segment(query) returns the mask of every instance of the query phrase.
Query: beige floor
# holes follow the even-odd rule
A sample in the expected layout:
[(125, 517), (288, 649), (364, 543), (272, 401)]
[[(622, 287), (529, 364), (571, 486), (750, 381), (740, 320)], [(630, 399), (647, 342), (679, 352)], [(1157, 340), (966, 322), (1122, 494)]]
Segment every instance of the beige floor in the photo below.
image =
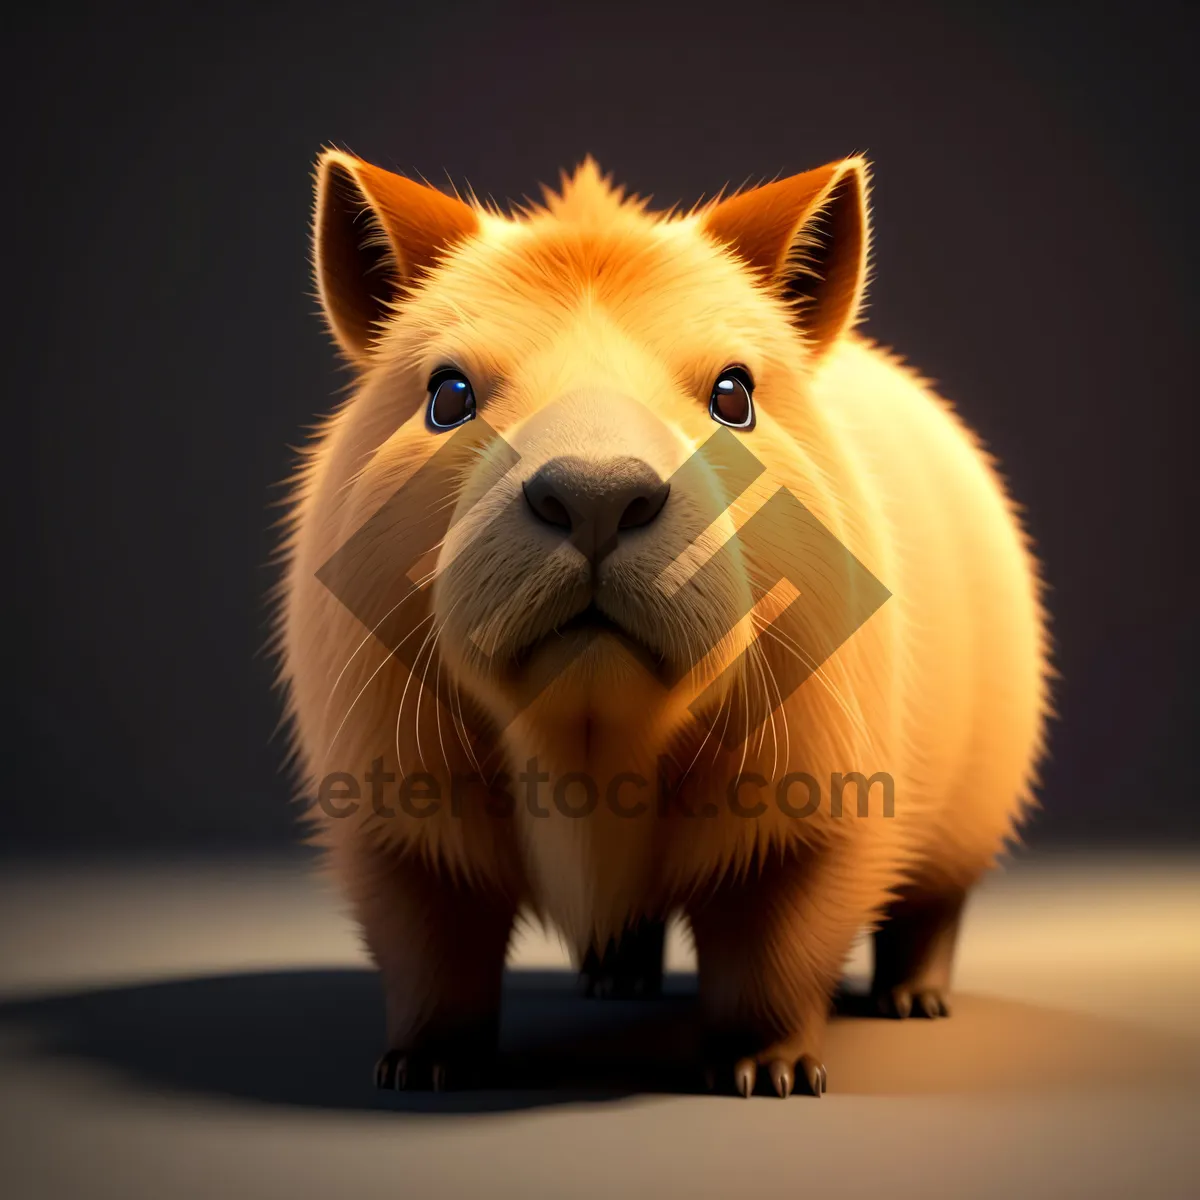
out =
[[(294, 865), (223, 863), (153, 868), (5, 870), (0, 886), (0, 1189), (9, 1197), (472, 1196), (740, 1197), (761, 1191), (791, 1196), (1200, 1197), (1200, 858), (1074, 858), (1024, 861), (988, 882), (970, 908), (958, 965), (956, 1016), (946, 1023), (838, 1020), (826, 1051), (832, 1092), (821, 1100), (730, 1099), (634, 1090), (636, 1077), (663, 1089), (691, 1035), (689, 951), (679, 936), (670, 945), (674, 998), (649, 1006), (591, 1003), (574, 997), (560, 946), (531, 932), (519, 940), (507, 1002), (506, 1039), (563, 1079), (557, 1089), (407, 1099), (375, 1093), (368, 1080), (379, 1027), (377, 988), (336, 901)], [(867, 959), (858, 953), (851, 974), (861, 977)]]

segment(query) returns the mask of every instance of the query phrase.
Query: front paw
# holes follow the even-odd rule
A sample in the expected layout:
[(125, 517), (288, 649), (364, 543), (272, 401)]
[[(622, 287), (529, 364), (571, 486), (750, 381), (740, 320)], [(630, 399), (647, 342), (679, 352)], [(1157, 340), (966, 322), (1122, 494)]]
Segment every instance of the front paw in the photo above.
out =
[(406, 1091), (426, 1091), (467, 1090), (484, 1086), (493, 1079), (496, 1065), (496, 1032), (493, 1024), (483, 1029), (466, 1029), (454, 1035), (417, 1037), (410, 1045), (388, 1049), (376, 1063), (374, 1075), (376, 1087), (383, 1090)]
[(727, 1038), (718, 1038), (711, 1041), (705, 1056), (705, 1082), (708, 1090), (748, 1098), (756, 1093), (785, 1099), (795, 1092), (820, 1098), (828, 1089), (827, 1069), (815, 1054), (804, 1051), (795, 1042), (777, 1043), (755, 1052), (738, 1052)]

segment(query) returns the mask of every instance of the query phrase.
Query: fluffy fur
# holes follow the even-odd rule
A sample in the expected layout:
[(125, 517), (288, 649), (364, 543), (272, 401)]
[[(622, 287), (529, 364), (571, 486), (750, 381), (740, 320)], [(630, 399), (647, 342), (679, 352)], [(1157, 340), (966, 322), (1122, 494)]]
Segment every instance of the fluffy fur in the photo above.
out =
[[(831, 994), (856, 933), (877, 927), (875, 997), (893, 1013), (943, 1014), (958, 915), (966, 892), (990, 865), (1030, 802), (1047, 710), (1046, 640), (1034, 559), (993, 464), (947, 403), (894, 357), (853, 332), (866, 283), (869, 237), (866, 164), (856, 157), (679, 213), (656, 213), (613, 187), (590, 160), (542, 203), (503, 215), (328, 150), (317, 167), (316, 277), (328, 323), (355, 374), (348, 398), (318, 430), (294, 479), (278, 645), (305, 794), (335, 772), (386, 779), (388, 801), (336, 818), (314, 804), (313, 825), (385, 978), (391, 1068), (398, 1082), (436, 1084), (492, 1045), (503, 958), (515, 917), (529, 911), (558, 926), (579, 958), (645, 919), (683, 911), (694, 934), (718, 1077), (748, 1095), (760, 1065), (777, 1093), (825, 1088), (820, 1046)], [(717, 467), (674, 486), (661, 515), (596, 565), (529, 515), (521, 487), (552, 458), (595, 463), (638, 460), (666, 480), (717, 430), (707, 406), (715, 378), (734, 362), (754, 377), (755, 428), (735, 434), (767, 470), (727, 508)], [(795, 596), (778, 577), (814, 579), (801, 619), (817, 645), (839, 602), (805, 558), (813, 548), (781, 539), (748, 545), (698, 590), (685, 584), (783, 484), (891, 591), (891, 598), (781, 705), (771, 688), (802, 646), (766, 628)], [(894, 779), (894, 817), (829, 802), (801, 821), (771, 802), (753, 819), (730, 810), (729, 779), (757, 774), (772, 785), (789, 773), (886, 772)], [(430, 374), (449, 363), (471, 379), (480, 417), (520, 459), (509, 469), (499, 442), (472, 441), (435, 481), (417, 474), (448, 441), (425, 422)], [(548, 802), (556, 781), (581, 772), (605, 787), (624, 772), (654, 780), (663, 760), (673, 765), (677, 802), (629, 818), (602, 806), (580, 819)], [(454, 774), (516, 777), (532, 758), (547, 776), (535, 816), (519, 782), (504, 813), (473, 791), (429, 816), (402, 811), (395, 798), (406, 779), (450, 797)], [(593, 596), (628, 636), (603, 636), (584, 649), (557, 630)], [(773, 715), (739, 746), (719, 736), (735, 705)], [(365, 526), (370, 542), (331, 576), (327, 563)], [(634, 643), (666, 672), (658, 681), (629, 650)], [(531, 670), (554, 681), (529, 703)], [(691, 642), (716, 641), (697, 664)]]

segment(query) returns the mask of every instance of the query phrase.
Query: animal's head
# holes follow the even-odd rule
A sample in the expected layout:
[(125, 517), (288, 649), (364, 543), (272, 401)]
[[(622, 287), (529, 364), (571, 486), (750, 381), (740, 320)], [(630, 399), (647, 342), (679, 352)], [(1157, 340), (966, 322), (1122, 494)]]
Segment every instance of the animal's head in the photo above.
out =
[(826, 487), (821, 414), (811, 411), (808, 382), (817, 363), (854, 323), (864, 288), (868, 245), (865, 163), (856, 157), (743, 192), (686, 213), (655, 213), (612, 187), (589, 159), (542, 205), (502, 214), (330, 150), (318, 169), (315, 250), (320, 295), (331, 330), (359, 378), (340, 420), (345, 448), (338, 523), (345, 534), (370, 528), (367, 578), (379, 582), (371, 618), (401, 601), (396, 589), (424, 583), (428, 607), (396, 637), (427, 679), (441, 672), (500, 729), (528, 720), (583, 728), (600, 723), (660, 742), (690, 725), (698, 696), (717, 702), (738, 682), (730, 668), (755, 636), (750, 610), (780, 574), (730, 538), (742, 517), (783, 484), (819, 512)]

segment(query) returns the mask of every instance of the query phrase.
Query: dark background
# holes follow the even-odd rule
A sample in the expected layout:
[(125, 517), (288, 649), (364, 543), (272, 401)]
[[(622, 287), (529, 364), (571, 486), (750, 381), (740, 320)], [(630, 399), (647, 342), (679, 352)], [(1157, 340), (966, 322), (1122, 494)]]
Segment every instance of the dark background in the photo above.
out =
[(53, 8), (5, 17), (5, 376), (6, 515), (10, 749), (2, 838), (9, 851), (284, 846), (294, 837), (264, 638), (272, 508), (294, 444), (344, 381), (316, 316), (307, 263), (312, 161), (333, 141), (379, 164), (517, 199), (590, 152), (629, 186), (667, 204), (754, 177), (801, 170), (858, 149), (874, 161), (877, 271), (866, 329), (934, 377), (1001, 458), (1045, 560), (1063, 683), (1035, 844), (1195, 842), (1200, 830), (1190, 742), (1196, 727), (1195, 432), (1197, 22), (1194, 5), (737, 4), (648, 7), (426, 3)]

